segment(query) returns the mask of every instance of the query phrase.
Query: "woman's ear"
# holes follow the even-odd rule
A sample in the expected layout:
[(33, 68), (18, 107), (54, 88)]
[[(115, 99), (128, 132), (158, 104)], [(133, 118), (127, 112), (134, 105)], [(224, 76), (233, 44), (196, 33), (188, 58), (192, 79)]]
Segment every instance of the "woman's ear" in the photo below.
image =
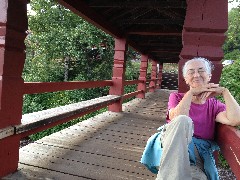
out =
[(189, 84), (189, 83), (187, 79), (187, 78), (184, 77), (185, 82), (188, 86)]
[(209, 74), (208, 81), (209, 82), (210, 82), (212, 75), (213, 74)]

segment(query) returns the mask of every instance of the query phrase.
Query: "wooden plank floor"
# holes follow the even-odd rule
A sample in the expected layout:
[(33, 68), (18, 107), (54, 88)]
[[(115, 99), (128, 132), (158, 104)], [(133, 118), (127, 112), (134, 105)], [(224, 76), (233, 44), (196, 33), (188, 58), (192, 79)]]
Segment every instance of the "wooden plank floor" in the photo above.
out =
[(17, 172), (6, 177), (3, 179), (15, 179), (19, 180), (24, 179), (39, 179), (76, 180), (87, 179), (106, 180), (139, 179), (148, 180), (154, 179), (157, 177), (149, 171), (139, 162), (147, 140), (151, 135), (155, 133), (157, 128), (165, 122), (166, 108), (169, 94), (169, 90), (157, 90), (156, 92), (147, 94), (145, 99), (135, 99), (128, 103), (124, 104), (123, 113), (106, 112), (80, 123), (44, 138), (21, 148), (20, 152), (19, 167)]

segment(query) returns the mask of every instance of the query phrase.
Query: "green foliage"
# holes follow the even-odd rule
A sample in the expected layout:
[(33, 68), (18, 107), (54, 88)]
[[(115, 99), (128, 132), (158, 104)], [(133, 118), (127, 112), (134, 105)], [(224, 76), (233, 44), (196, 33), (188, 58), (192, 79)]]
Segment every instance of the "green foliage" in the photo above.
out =
[[(131, 57), (132, 56), (128, 57), (132, 59), (128, 59), (126, 68), (125, 77), (126, 75), (126, 80), (137, 80), (139, 77), (140, 62), (138, 60), (136, 61), (131, 58)], [(130, 93), (135, 91), (137, 90), (137, 86), (136, 84), (134, 85), (129, 85), (124, 87), (124, 94)], [(135, 98), (136, 97), (131, 97), (133, 98), (126, 99), (124, 102), (124, 103), (129, 101)]]
[(220, 85), (221, 85), (229, 89), (232, 94), (238, 102), (239, 104), (240, 102), (240, 86), (239, 79), (240, 75), (239, 71), (240, 65), (240, 18), (240, 8), (233, 8), (229, 13), (229, 25), (227, 33), (227, 38), (225, 42), (223, 47), (224, 53), (224, 59), (230, 59), (235, 61), (232, 65), (225, 66), (223, 69), (220, 81)]
[(223, 69), (220, 82), (220, 85), (225, 87), (228, 88), (239, 104), (240, 104), (240, 80), (239, 82), (240, 72), (239, 70), (240, 66), (240, 59), (238, 59), (231, 65), (225, 66)]
[(236, 49), (232, 50), (233, 51), (227, 53), (224, 55), (224, 59), (229, 60), (233, 60), (240, 59), (240, 50), (239, 49)]
[[(25, 42), (27, 49), (27, 57), (22, 75), (25, 82), (50, 82), (73, 81), (81, 81), (98, 80), (111, 79), (113, 60), (113, 39), (102, 31), (93, 26), (60, 5), (53, 0), (40, 1), (38, 0), (31, 0), (31, 8), (34, 12), (34, 14), (29, 14), (29, 28), (28, 35)], [(38, 94), (29, 95), (25, 95), (24, 98), (23, 114), (39, 111), (89, 99), (109, 94), (108, 93), (109, 88), (97, 88), (93, 89), (88, 89)], [(92, 113), (90, 114), (72, 121), (55, 127), (31, 136), (32, 139), (38, 139), (44, 136), (60, 130), (86, 118), (94, 115), (97, 113)], [(67, 80), (65, 76), (67, 73)]]
[(126, 76), (126, 80), (136, 80), (140, 77), (139, 76), (140, 62), (139, 61), (133, 62), (135, 61), (131, 62), (133, 61), (128, 61), (127, 63), (125, 75)]
[(172, 72), (177, 73), (178, 71), (178, 64), (172, 63), (164, 63), (163, 66), (163, 72), (167, 73), (171, 73)]
[(220, 166), (226, 169), (228, 169), (230, 166), (229, 165), (222, 154), (223, 153), (219, 153), (218, 159), (220, 163)]
[[(113, 41), (112, 37), (106, 34), (70, 11), (52, 0), (41, 1), (37, 0), (31, 0), (30, 5), (35, 14), (29, 14), (29, 28), (28, 35), (25, 42), (26, 46), (27, 57), (22, 75), (25, 82), (50, 82), (73, 81), (110, 80), (112, 76), (113, 58)], [(109, 91), (108, 87), (103, 88), (85, 89), (47, 93), (27, 95), (24, 96), (23, 114), (39, 111), (64, 105), (91, 99), (102, 96), (107, 95)], [(42, 137), (65, 128), (69, 126), (106, 110), (105, 108), (72, 121), (57, 126), (39, 133), (32, 135), (31, 139), (36, 140)], [(131, 59), (136, 59), (140, 56), (135, 52), (130, 49), (127, 55), (128, 57), (126, 75), (128, 80), (138, 79), (139, 63), (132, 64)], [(136, 85), (132, 85), (125, 88), (125, 93), (131, 92), (136, 90)]]
[(233, 8), (229, 13), (229, 24), (227, 34), (227, 39), (223, 47), (225, 55), (226, 54), (231, 53), (233, 51), (237, 49), (240, 49), (240, 35), (239, 37), (240, 31), (240, 8)]
[(62, 64), (57, 60), (50, 60), (45, 57), (47, 56), (42, 54), (37, 55), (32, 58), (28, 56), (28, 52), (27, 55), (27, 57), (24, 68), (23, 73), (23, 78), (25, 81), (26, 82), (46, 82), (63, 81), (64, 78), (63, 73), (64, 75), (64, 70)]
[[(113, 40), (110, 36), (85, 21), (81, 18), (52, 0), (45, 1), (31, 0), (31, 7), (35, 14), (36, 15), (29, 15), (29, 34), (26, 39), (27, 51), (27, 59), (24, 71), (24, 76), (25, 81), (64, 81), (64, 72), (67, 71), (69, 81), (77, 80), (79, 75), (86, 80), (96, 80), (103, 76), (103, 78), (107, 78), (111, 77), (111, 71), (106, 71), (112, 69)], [(69, 58), (68, 68), (64, 70), (65, 58)], [(29, 74), (34, 74), (34, 77), (30, 77)]]
[[(224, 51), (224, 59), (229, 59), (234, 60), (234, 64), (230, 65), (224, 67), (222, 72), (220, 81), (220, 85), (229, 89), (231, 93), (235, 98), (240, 105), (240, 82), (239, 80), (240, 74), (239, 70), (240, 66), (240, 18), (240, 8), (233, 8), (229, 13), (229, 25), (227, 33), (227, 38), (223, 47)], [(221, 166), (225, 168), (229, 168), (229, 166), (227, 162), (224, 158), (222, 154), (220, 154), (219, 159)], [(221, 97), (219, 98), (223, 100)], [(240, 125), (238, 128), (240, 129)]]

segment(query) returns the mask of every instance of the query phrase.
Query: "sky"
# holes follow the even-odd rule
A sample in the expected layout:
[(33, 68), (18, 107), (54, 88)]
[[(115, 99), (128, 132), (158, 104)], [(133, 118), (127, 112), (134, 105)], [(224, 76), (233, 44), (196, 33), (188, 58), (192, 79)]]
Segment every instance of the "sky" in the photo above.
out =
[[(237, 7), (240, 3), (240, 0), (231, 0), (234, 2), (228, 3), (228, 12), (233, 8)], [(29, 3), (27, 6), (27, 8), (28, 10), (31, 15), (35, 15), (35, 12), (31, 10), (31, 7)], [(236, 2), (237, 1), (239, 2)]]
[[(240, 0), (237, 1), (239, 2), (235, 2), (238, 0), (234, 0), (234, 2), (230, 3), (228, 3), (228, 11), (232, 10), (231, 9), (231, 8), (236, 7), (237, 7), (238, 4), (240, 4)], [(28, 9), (30, 12), (30, 13), (34, 14), (33, 10), (32, 12), (31, 9), (30, 4), (28, 4)]]
[(240, 1), (236, 2), (236, 0), (234, 2), (230, 3), (228, 3), (228, 11), (232, 10), (230, 9), (238, 6), (236, 5), (239, 5), (240, 3)]

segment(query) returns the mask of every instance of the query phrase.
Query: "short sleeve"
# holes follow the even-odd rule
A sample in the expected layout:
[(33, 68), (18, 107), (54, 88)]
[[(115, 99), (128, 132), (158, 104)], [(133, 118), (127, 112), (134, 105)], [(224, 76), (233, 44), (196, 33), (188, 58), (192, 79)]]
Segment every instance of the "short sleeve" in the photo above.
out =
[(176, 107), (179, 103), (181, 100), (183, 96), (183, 94), (177, 93), (171, 93), (169, 97), (168, 106), (168, 110), (169, 110)]
[(221, 112), (226, 111), (226, 105), (218, 100), (217, 100), (216, 104), (217, 102), (216, 116)]
[(169, 97), (168, 106), (167, 114), (166, 119), (167, 123), (170, 122), (169, 114), (169, 110), (176, 107), (179, 103), (183, 97), (184, 94), (182, 93), (171, 93)]

